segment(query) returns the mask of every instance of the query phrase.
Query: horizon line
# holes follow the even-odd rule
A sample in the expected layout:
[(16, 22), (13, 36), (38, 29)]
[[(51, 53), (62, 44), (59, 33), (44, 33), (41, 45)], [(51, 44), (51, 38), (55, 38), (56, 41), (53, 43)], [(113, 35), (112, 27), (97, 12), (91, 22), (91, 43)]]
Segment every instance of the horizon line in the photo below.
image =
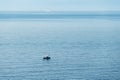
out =
[(8, 11), (10, 10), (6, 10), (4, 11), (0, 11), (1, 12), (120, 12), (120, 10), (87, 10), (75, 11), (71, 10), (65, 11), (64, 10), (62, 11), (63, 10), (59, 11), (52, 10), (54, 11), (50, 10), (46, 11), (48, 10), (40, 10), (42, 11), (38, 10), (35, 11), (34, 9), (34, 11), (30, 10), (32, 11), (28, 10), (30, 11), (25, 10), (27, 11), (22, 10), (24, 11), (20, 10), (17, 11), (15, 10)]

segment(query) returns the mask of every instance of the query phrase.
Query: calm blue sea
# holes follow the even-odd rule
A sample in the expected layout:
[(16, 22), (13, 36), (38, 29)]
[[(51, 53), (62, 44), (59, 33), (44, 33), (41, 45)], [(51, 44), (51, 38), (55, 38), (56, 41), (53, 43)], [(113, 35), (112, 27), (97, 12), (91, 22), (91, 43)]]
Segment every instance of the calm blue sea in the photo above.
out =
[[(120, 24), (120, 14), (118, 13), (104, 13), (100, 12), (94, 13), (85, 12), (81, 13), (71, 12), (55, 12), (51, 13), (49, 12), (45, 13), (33, 12), (0, 12), (0, 80), (120, 80)], [(51, 60), (45, 60), (41, 59), (46, 55), (47, 55), (51, 56)]]

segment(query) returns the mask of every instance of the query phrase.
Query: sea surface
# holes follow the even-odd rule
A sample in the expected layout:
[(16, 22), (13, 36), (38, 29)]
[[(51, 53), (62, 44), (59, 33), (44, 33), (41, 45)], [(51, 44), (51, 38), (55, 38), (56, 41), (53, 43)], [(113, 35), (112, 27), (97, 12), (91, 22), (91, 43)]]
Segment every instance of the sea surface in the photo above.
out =
[[(120, 14), (115, 12), (96, 12), (98, 13), (87, 12), (52, 12), (0, 12), (0, 80), (120, 80)], [(44, 55), (48, 55), (52, 58), (49, 60), (43, 60)]]

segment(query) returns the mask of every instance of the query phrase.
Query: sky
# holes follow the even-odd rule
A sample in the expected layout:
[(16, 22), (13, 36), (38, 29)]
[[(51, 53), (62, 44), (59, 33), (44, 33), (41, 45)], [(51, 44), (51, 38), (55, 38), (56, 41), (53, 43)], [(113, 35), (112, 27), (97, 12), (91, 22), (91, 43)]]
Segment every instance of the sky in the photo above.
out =
[(120, 0), (0, 0), (0, 11), (120, 11)]

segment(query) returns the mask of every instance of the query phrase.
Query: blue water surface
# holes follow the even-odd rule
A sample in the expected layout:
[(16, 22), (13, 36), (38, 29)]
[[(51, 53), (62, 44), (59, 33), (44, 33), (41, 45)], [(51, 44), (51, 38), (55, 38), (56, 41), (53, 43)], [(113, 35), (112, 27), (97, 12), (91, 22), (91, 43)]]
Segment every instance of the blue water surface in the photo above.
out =
[[(118, 17), (114, 17), (118, 15), (103, 17), (97, 17), (93, 15), (76, 17), (75, 16), (79, 16), (80, 15), (74, 15), (74, 16), (70, 15), (64, 14), (66, 15), (60, 14), (58, 15), (52, 14), (53, 16), (49, 16), (48, 18), (45, 13), (44, 16), (38, 15), (39, 17), (36, 18), (34, 13), (34, 17), (28, 16), (24, 18), (22, 13), (22, 20), (19, 15), (15, 17), (16, 14), (13, 15), (15, 16), (10, 18), (11, 14), (7, 14), (7, 16), (1, 16), (6, 14), (1, 13), (0, 18), (0, 73), (0, 80), (120, 80), (120, 35), (119, 37), (120, 31), (120, 25), (119, 14)], [(51, 60), (44, 60), (42, 59), (44, 55), (48, 55), (51, 56)], [(59, 16), (61, 15), (62, 17)]]

